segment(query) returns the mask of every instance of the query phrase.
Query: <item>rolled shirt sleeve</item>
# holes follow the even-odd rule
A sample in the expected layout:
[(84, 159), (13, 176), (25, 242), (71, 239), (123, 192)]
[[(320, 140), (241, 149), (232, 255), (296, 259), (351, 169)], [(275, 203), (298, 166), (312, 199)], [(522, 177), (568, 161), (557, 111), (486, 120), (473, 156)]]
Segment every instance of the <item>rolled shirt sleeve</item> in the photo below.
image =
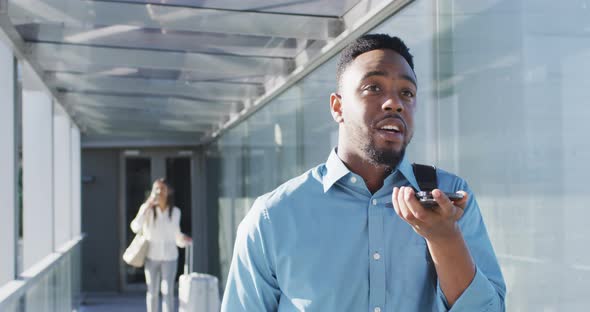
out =
[(496, 312), (505, 311), (504, 301), (500, 300), (498, 292), (492, 285), (486, 276), (476, 267), (476, 273), (473, 280), (468, 287), (458, 299), (453, 306), (449, 310), (447, 301), (439, 285), (437, 285), (437, 290), (439, 297), (442, 301), (445, 308), (444, 311), (455, 312), (469, 312), (473, 311), (488, 312)]
[(505, 305), (504, 301), (506, 289), (502, 274), (484, 224), (479, 207), (473, 193), (465, 181), (462, 180), (457, 190), (465, 190), (469, 195), (469, 199), (463, 217), (458, 221), (463, 235), (476, 266), (476, 273), (470, 284), (461, 295), (451, 308), (449, 306), (447, 300), (441, 289), (437, 282), (437, 291), (440, 302), (441, 311), (458, 312), (468, 312), (472, 311), (491, 312), (505, 312)]

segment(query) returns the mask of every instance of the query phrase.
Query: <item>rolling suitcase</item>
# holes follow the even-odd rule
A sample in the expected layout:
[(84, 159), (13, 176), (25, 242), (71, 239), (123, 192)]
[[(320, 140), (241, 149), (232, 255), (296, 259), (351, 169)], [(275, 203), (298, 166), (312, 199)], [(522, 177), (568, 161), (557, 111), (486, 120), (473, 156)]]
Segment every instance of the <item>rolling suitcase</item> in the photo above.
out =
[(193, 264), (193, 256), (192, 245), (187, 245), (185, 252), (184, 274), (179, 277), (179, 312), (220, 312), (220, 303), (218, 283), (217, 277), (207, 274), (198, 273), (192, 272)]

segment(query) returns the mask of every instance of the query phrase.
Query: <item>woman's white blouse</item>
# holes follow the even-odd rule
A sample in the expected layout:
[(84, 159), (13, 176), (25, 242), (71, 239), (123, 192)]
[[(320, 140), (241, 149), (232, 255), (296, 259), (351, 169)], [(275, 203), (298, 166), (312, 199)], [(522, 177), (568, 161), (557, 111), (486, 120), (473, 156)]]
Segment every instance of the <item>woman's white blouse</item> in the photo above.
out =
[(159, 208), (155, 208), (157, 216), (154, 221), (153, 212), (149, 211), (145, 213), (148, 206), (144, 203), (140, 208), (137, 215), (130, 225), (133, 232), (138, 233), (141, 229), (144, 236), (149, 242), (147, 258), (158, 261), (169, 261), (178, 259), (178, 251), (176, 247), (185, 247), (182, 233), (180, 231), (180, 221), (181, 213), (179, 208), (173, 206), (171, 217), (168, 210), (163, 211)]

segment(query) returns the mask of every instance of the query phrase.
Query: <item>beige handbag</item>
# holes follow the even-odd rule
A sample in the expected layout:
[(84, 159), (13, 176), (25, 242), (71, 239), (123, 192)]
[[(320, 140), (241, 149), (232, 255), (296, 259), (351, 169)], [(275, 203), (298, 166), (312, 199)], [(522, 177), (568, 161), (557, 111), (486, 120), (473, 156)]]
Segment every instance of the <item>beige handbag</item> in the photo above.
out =
[(149, 245), (149, 243), (145, 237), (140, 233), (136, 234), (134, 238), (130, 244), (125, 251), (122, 258), (128, 264), (134, 267), (138, 268), (143, 266), (145, 261)]

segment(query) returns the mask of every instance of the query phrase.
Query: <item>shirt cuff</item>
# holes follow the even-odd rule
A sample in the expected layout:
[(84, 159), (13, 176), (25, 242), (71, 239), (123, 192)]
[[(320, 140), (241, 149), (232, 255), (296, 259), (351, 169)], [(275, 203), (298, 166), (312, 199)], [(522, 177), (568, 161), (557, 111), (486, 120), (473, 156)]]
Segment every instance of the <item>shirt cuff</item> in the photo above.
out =
[(450, 309), (448, 302), (441, 288), (439, 282), (437, 282), (437, 290), (438, 296), (442, 304), (447, 309), (444, 311), (455, 312), (467, 312), (474, 311), (489, 312), (504, 311), (504, 309), (497, 291), (492, 284), (482, 272), (476, 267), (476, 273), (472, 281)]

